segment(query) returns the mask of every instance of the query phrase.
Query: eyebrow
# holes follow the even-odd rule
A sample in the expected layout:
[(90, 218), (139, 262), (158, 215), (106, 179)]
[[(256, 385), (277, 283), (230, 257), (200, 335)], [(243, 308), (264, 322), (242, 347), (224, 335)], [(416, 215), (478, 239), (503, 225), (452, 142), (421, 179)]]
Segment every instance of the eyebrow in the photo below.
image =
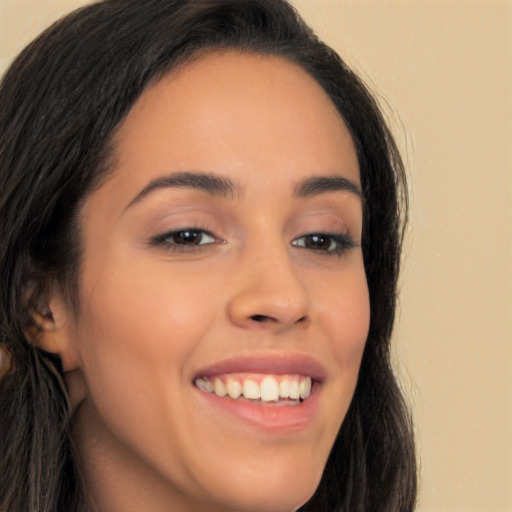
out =
[[(198, 172), (189, 171), (185, 172), (178, 172), (163, 176), (149, 182), (130, 202), (126, 207), (125, 210), (137, 203), (153, 192), (161, 189), (174, 188), (189, 188), (203, 191), (213, 196), (218, 196), (225, 197), (234, 195), (235, 191), (239, 190), (229, 178), (203, 172)], [(355, 183), (348, 179), (340, 176), (335, 175), (333, 176), (317, 176), (304, 179), (294, 185), (293, 192), (294, 197), (299, 198), (306, 198), (325, 193), (336, 191), (347, 191), (352, 193), (362, 200), (362, 191)]]
[(156, 179), (147, 184), (130, 202), (125, 209), (126, 209), (139, 202), (144, 198), (156, 190), (170, 188), (189, 188), (203, 191), (213, 196), (229, 196), (233, 195), (236, 188), (233, 183), (229, 178), (201, 172), (177, 172)]
[(340, 176), (335, 175), (331, 176), (325, 176), (306, 178), (294, 186), (294, 196), (300, 198), (305, 198), (325, 193), (336, 191), (347, 191), (362, 199), (363, 196), (360, 187), (350, 180)]

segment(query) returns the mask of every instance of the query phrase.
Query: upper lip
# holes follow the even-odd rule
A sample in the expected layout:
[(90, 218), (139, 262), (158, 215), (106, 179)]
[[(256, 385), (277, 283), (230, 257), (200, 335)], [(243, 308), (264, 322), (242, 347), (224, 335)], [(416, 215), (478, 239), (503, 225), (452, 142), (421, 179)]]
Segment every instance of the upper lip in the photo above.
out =
[(216, 375), (234, 373), (248, 373), (271, 374), (281, 375), (286, 374), (297, 374), (306, 376), (310, 376), (313, 380), (321, 382), (325, 380), (326, 376), (326, 371), (323, 365), (318, 361), (310, 356), (299, 354), (284, 353), (278, 354), (273, 354), (251, 355), (244, 355), (231, 357), (214, 363), (204, 368), (197, 372), (194, 378), (203, 377), (212, 377)]

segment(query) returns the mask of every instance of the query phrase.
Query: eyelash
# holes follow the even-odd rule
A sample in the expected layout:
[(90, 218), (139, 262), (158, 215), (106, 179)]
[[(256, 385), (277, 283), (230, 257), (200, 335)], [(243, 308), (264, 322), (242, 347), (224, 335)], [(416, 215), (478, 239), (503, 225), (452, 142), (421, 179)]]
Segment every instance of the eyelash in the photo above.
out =
[[(296, 247), (313, 250), (313, 251), (324, 252), (329, 256), (333, 255), (340, 256), (348, 250), (354, 248), (356, 245), (349, 234), (335, 233), (329, 233), (320, 232), (316, 233), (312, 233), (304, 235), (293, 240), (291, 243)], [(305, 240), (309, 239), (313, 243), (317, 240), (329, 242), (329, 247), (326, 249), (312, 248), (305, 245), (298, 245), (298, 240)], [(334, 248), (330, 247), (335, 244)]]
[[(197, 227), (190, 227), (163, 233), (154, 237), (150, 241), (150, 245), (154, 247), (164, 247), (169, 250), (180, 253), (197, 251), (199, 247), (224, 243), (224, 240), (216, 238), (211, 231)], [(303, 235), (292, 240), (291, 245), (303, 249), (308, 249), (317, 252), (322, 252), (329, 256), (340, 256), (349, 249), (356, 247), (356, 245), (349, 234), (335, 233), (316, 232)], [(191, 244), (183, 243), (178, 243), (168, 240), (184, 234), (203, 237), (206, 236), (211, 238), (212, 242)], [(326, 249), (320, 248), (307, 247), (308, 239), (310, 244), (318, 242), (323, 243), (328, 242), (329, 246)]]
[[(197, 227), (188, 227), (163, 233), (154, 237), (150, 241), (150, 245), (154, 247), (161, 247), (163, 246), (167, 249), (176, 252), (190, 252), (197, 251), (198, 247), (216, 244), (224, 243), (224, 241), (215, 237), (215, 236), (211, 231)], [(213, 242), (209, 242), (205, 244), (182, 244), (174, 242), (170, 242), (169, 239), (185, 233), (204, 236), (205, 235), (212, 238)]]

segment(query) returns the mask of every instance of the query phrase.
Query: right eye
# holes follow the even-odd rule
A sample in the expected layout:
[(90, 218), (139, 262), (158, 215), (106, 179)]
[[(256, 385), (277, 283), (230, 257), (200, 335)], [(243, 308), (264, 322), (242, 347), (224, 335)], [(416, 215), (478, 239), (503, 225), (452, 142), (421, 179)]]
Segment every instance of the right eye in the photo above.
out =
[(348, 234), (336, 233), (312, 233), (296, 238), (291, 242), (294, 246), (319, 252), (328, 255), (332, 255), (334, 254), (340, 256), (347, 250), (356, 246)]

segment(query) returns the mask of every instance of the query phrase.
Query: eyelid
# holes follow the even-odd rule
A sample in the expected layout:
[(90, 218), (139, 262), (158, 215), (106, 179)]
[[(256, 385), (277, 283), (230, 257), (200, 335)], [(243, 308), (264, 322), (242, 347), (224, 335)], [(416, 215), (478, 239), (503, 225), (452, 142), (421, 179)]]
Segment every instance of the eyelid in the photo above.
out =
[[(307, 249), (314, 252), (322, 253), (329, 256), (335, 255), (340, 256), (348, 250), (358, 246), (353, 240), (349, 233), (333, 233), (316, 231), (305, 234), (299, 237), (294, 238), (291, 243), (292, 245), (301, 249)], [(331, 242), (336, 242), (336, 247), (332, 249), (311, 248), (300, 244), (297, 241), (315, 236), (326, 238), (330, 238)]]
[[(199, 250), (208, 246), (220, 243), (224, 243), (225, 241), (216, 236), (211, 230), (197, 226), (186, 226), (188, 227), (176, 228), (166, 231), (150, 238), (149, 245), (153, 247), (162, 247), (165, 249), (180, 252)], [(210, 237), (213, 241), (203, 244), (184, 244), (174, 243), (168, 240), (181, 233), (185, 233), (186, 232), (192, 232), (201, 233)]]
[[(177, 252), (200, 252), (219, 244), (226, 243), (226, 241), (217, 236), (212, 230), (197, 224), (179, 227), (167, 230), (150, 238), (148, 245), (168, 251)], [(344, 253), (353, 248), (358, 246), (349, 233), (344, 230), (341, 232), (337, 230), (333, 232), (325, 230), (312, 229), (312, 230), (301, 235), (291, 240), (291, 245), (300, 249), (308, 250), (323, 256), (336, 256), (341, 257)], [(210, 238), (204, 244), (201, 239), (198, 244), (194, 239), (194, 235)], [(179, 235), (184, 235), (184, 241), (172, 240)], [(322, 243), (330, 241), (328, 247), (322, 246)], [(186, 240), (186, 237), (191, 234), (192, 236), (190, 240)], [(314, 244), (320, 242), (316, 248)]]

